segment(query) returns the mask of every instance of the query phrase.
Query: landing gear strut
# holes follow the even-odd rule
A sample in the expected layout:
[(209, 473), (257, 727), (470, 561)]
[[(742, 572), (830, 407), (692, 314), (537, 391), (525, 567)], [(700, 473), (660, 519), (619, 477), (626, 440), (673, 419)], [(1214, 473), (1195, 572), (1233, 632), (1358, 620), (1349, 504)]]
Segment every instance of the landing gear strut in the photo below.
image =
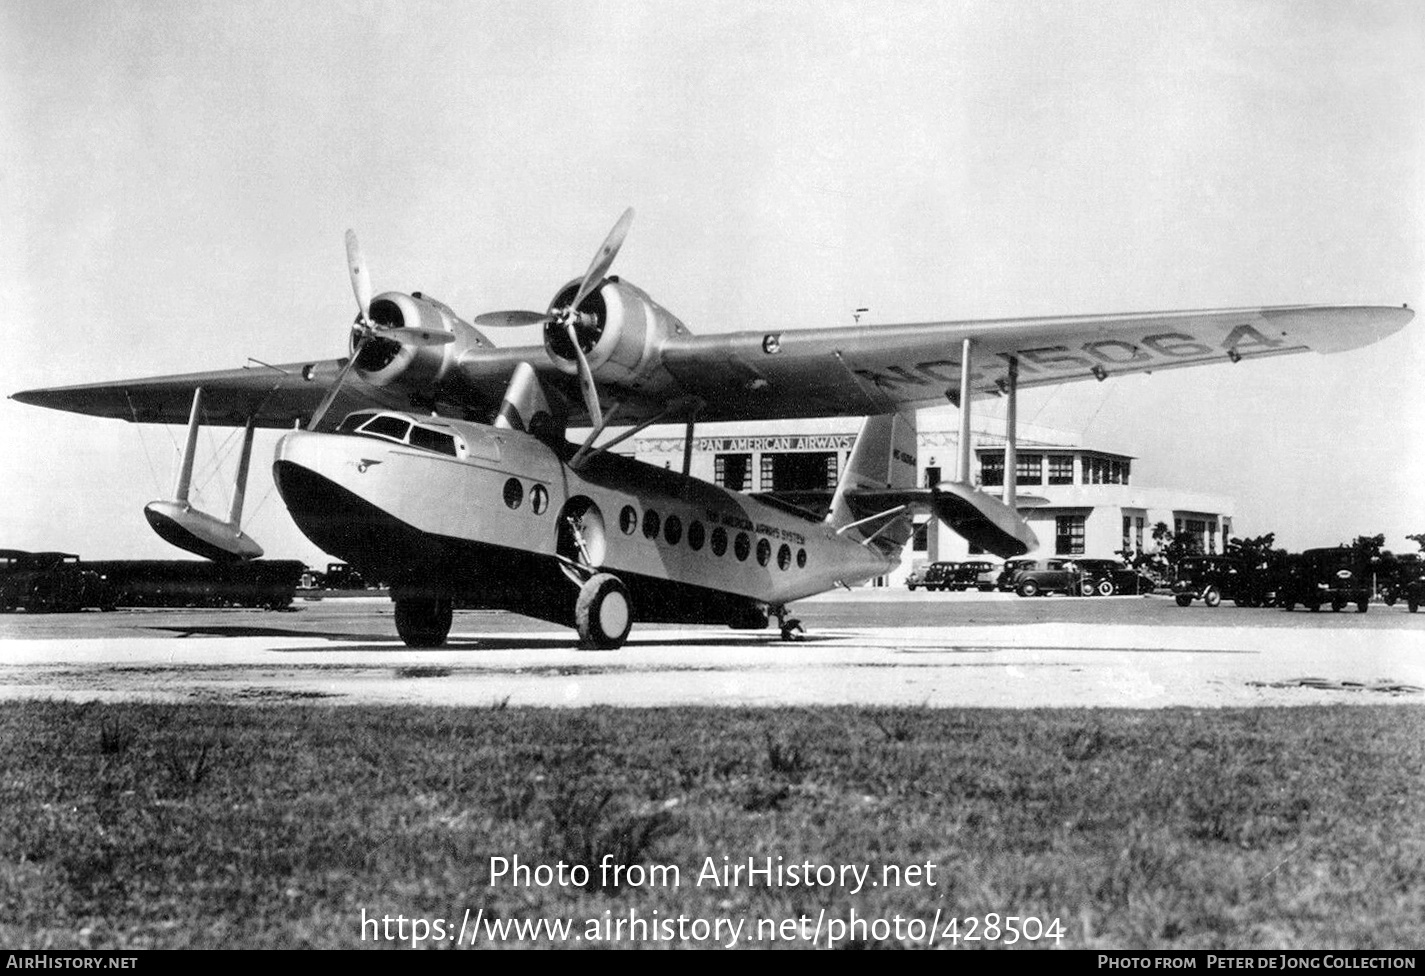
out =
[(800, 641), (805, 640), (805, 630), (799, 619), (787, 616), (787, 611), (785, 607), (773, 607), (770, 612), (778, 619), (782, 641)]

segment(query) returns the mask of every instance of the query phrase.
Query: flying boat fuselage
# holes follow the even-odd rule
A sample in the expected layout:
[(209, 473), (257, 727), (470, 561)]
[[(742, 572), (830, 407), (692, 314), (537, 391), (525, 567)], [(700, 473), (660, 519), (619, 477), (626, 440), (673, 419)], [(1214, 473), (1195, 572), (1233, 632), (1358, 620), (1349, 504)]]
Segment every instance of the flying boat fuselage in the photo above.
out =
[(383, 412), (349, 417), (338, 433), (291, 431), (278, 442), (274, 465), (276, 482), (293, 519), (314, 543), (366, 573), (391, 580), (393, 595), (451, 599), (458, 605), (500, 607), (565, 624), (572, 618), (572, 594), (594, 571), (614, 574), (626, 585), (639, 621), (698, 622), (754, 626), (764, 623), (767, 610), (832, 588), (861, 582), (890, 570), (892, 560), (879, 549), (838, 535), (826, 522), (629, 458), (598, 451), (572, 467), (573, 444), (564, 452), (528, 433), (469, 422)]

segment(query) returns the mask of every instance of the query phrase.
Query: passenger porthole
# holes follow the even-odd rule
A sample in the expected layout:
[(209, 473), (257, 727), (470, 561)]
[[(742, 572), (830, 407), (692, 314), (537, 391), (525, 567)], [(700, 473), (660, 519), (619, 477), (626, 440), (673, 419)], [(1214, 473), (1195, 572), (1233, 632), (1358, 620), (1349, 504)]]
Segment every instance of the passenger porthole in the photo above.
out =
[(619, 521), (621, 531), (626, 535), (632, 535), (636, 530), (638, 526), (638, 517), (635, 510), (632, 506), (626, 505), (621, 509)]
[(727, 535), (726, 531), (723, 527), (719, 526), (713, 529), (710, 542), (712, 553), (719, 558), (725, 554), (727, 547)]
[(643, 518), (642, 528), (643, 536), (648, 539), (655, 539), (658, 537), (661, 523), (660, 517), (655, 510), (650, 509), (645, 511)]
[(777, 562), (780, 569), (785, 570), (790, 568), (792, 557), (790, 547), (786, 544), (782, 544), (778, 551)]
[(751, 548), (749, 536), (746, 532), (739, 532), (735, 539), (734, 546), (734, 554), (739, 561), (746, 561), (750, 553)]
[(682, 534), (682, 527), (680, 518), (676, 515), (671, 515), (666, 518), (664, 529), (664, 537), (669, 545), (676, 545), (681, 540)]
[(757, 562), (762, 566), (767, 566), (770, 560), (771, 552), (771, 544), (766, 538), (762, 538), (758, 542), (756, 549), (757, 557)]
[(703, 524), (697, 520), (693, 520), (690, 524), (687, 531), (687, 539), (689, 547), (694, 551), (698, 551), (703, 548), (705, 541), (705, 530)]
[(807, 554), (805, 549), (799, 549), (797, 553), (796, 562), (799, 569), (807, 567)]
[(510, 509), (518, 509), (522, 503), (524, 495), (523, 485), (518, 478), (509, 478), (504, 485), (503, 495), (505, 503)]
[(530, 492), (531, 508), (534, 514), (538, 515), (542, 514), (547, 510), (548, 504), (548, 491), (543, 485), (535, 485)]

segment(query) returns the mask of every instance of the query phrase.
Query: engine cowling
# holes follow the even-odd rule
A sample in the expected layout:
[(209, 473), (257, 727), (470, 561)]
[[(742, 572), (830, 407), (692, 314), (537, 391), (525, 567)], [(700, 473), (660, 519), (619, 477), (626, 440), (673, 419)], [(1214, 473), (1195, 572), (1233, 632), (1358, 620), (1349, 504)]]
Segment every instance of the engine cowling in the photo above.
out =
[[(370, 320), (377, 330), (361, 347), (355, 367), (364, 380), (378, 387), (398, 386), (422, 395), (429, 395), (448, 379), (459, 377), (457, 364), (461, 356), (472, 350), (491, 347), (489, 340), (470, 324), (462, 320), (446, 305), (420, 293), (385, 292), (375, 297), (370, 303)], [(381, 329), (408, 328), (454, 334), (454, 341), (442, 344), (423, 345), (398, 342), (381, 336)], [(355, 353), (359, 332), (352, 331), (351, 350)]]
[[(616, 277), (610, 277), (589, 295), (580, 306), (579, 313), (592, 319), (576, 326), (575, 331), (593, 374), (599, 383), (643, 393), (656, 393), (677, 384), (662, 362), (662, 347), (671, 337), (689, 334), (686, 326), (639, 288)], [(577, 376), (578, 366), (567, 329), (560, 323), (551, 320), (544, 328), (544, 340), (547, 353), (560, 370)], [(561, 289), (549, 306), (551, 310), (562, 308), (573, 298), (581, 282), (577, 278)]]

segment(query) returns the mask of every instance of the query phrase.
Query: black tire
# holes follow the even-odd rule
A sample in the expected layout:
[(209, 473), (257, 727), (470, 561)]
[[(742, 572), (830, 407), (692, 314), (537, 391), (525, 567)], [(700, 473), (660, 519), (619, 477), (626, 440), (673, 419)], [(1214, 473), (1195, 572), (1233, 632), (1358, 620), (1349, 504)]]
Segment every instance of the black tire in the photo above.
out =
[(453, 606), (451, 600), (426, 598), (420, 599), (411, 598), (395, 600), (395, 620), (398, 633), (407, 646), (419, 648), (439, 647), (445, 643), (453, 620)]
[(1033, 597), (1039, 594), (1040, 589), (1038, 583), (1033, 580), (1026, 580), (1019, 584), (1016, 592), (1022, 597)]
[(1346, 605), (1344, 600), (1340, 599), (1336, 599), (1331, 602), (1332, 612), (1339, 613)]
[(1179, 607), (1189, 607), (1193, 601), (1193, 596), (1189, 594), (1180, 594), (1175, 597), (1176, 602)]
[(1358, 613), (1366, 613), (1368, 610), (1369, 600), (1363, 599), (1356, 602), (1356, 609)]
[(1305, 605), (1309, 611), (1314, 613), (1318, 612), (1321, 608), (1321, 603), (1307, 603)]
[(1420, 603), (1418, 599), (1410, 596), (1407, 600), (1407, 608), (1410, 613), (1415, 613), (1418, 611)]
[(1209, 585), (1203, 592), (1203, 600), (1206, 606), (1214, 608), (1220, 605), (1222, 598), (1220, 589), (1213, 585)]
[(1103, 596), (1112, 596), (1117, 592), (1116, 588), (1112, 580), (1106, 578), (1098, 581), (1096, 588), (1098, 595)]
[(627, 590), (618, 578), (610, 574), (600, 573), (587, 580), (580, 589), (575, 608), (575, 619), (581, 647), (588, 649), (612, 650), (622, 646), (630, 630), (633, 618), (632, 605)]
[(1078, 587), (1078, 595), (1085, 597), (1091, 597), (1095, 595), (1096, 590), (1093, 581), (1089, 580), (1082, 580)]

